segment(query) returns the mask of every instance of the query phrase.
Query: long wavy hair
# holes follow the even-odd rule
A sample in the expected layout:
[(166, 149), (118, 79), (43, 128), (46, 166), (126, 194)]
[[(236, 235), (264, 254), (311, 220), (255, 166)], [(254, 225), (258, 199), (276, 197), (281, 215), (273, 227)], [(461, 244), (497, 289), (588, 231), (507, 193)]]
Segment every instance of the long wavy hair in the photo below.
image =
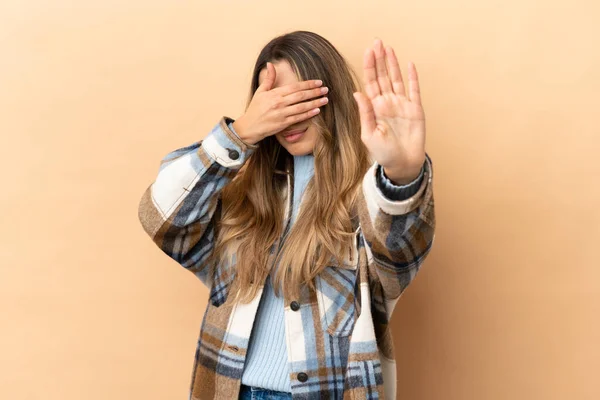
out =
[[(362, 180), (370, 164), (369, 154), (360, 137), (360, 122), (358, 109), (352, 95), (360, 85), (355, 73), (345, 59), (329, 41), (317, 34), (306, 31), (296, 31), (273, 38), (260, 52), (254, 67), (247, 107), (259, 85), (259, 72), (270, 62), (285, 60), (291, 65), (299, 80), (320, 79), (330, 90), (328, 94), (329, 102), (312, 121), (317, 128), (318, 136), (313, 152), (315, 162), (314, 175), (307, 186), (299, 213), (281, 248), (274, 248), (284, 229), (285, 190), (288, 178), (293, 181), (293, 158), (274, 136), (263, 139), (232, 181), (221, 192), (222, 207), (213, 253), (209, 262), (214, 269), (221, 262), (235, 262), (235, 279), (239, 280), (237, 301), (250, 302), (273, 268), (272, 281), (277, 295), (282, 289), (297, 298), (303, 284), (314, 289), (314, 278), (334, 259), (341, 267), (352, 245), (352, 219)], [(275, 262), (268, 257), (272, 251), (278, 255)]]

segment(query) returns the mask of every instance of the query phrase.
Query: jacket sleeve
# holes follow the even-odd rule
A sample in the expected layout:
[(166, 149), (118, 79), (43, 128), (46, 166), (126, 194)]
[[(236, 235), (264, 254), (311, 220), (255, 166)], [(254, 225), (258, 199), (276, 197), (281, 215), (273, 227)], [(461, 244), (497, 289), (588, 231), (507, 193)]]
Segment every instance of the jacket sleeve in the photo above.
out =
[(175, 150), (166, 155), (161, 162), (158, 174), (155, 180), (146, 190), (139, 204), (138, 214), (142, 227), (160, 249), (170, 257), (192, 272), (207, 285), (208, 268), (205, 262), (212, 251), (216, 225), (220, 212), (221, 202), (220, 195), (223, 188), (230, 182), (247, 159), (258, 146), (244, 143), (228, 125), (232, 120), (224, 116), (203, 140), (186, 147)]
[(370, 278), (380, 281), (385, 300), (393, 302), (399, 298), (402, 293), (413, 279), (431, 249), (434, 240), (435, 220), (432, 180), (433, 175), (431, 158), (427, 155), (420, 177), (412, 184), (419, 183), (418, 190), (413, 189), (411, 197), (400, 200), (394, 200), (389, 197), (390, 191), (382, 187), (377, 175), (380, 171), (380, 166), (375, 162), (364, 176), (362, 191), (365, 201), (359, 203), (359, 216), (363, 238), (368, 260)]

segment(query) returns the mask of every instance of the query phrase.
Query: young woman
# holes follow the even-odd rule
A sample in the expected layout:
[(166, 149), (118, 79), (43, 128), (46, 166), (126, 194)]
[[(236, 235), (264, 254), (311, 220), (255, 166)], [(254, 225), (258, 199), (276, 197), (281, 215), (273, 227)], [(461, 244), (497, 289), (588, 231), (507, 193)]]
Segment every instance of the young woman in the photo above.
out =
[(330, 42), (315, 33), (298, 31), (275, 38), (262, 49), (254, 68), (249, 101), (245, 113), (235, 120), (224, 116), (203, 140), (168, 154), (162, 161), (157, 178), (140, 201), (139, 216), (144, 229), (164, 252), (190, 271), (211, 289), (198, 341), (189, 399), (396, 399), (396, 382), (393, 343), (388, 323), (397, 300), (413, 278), (432, 246), (435, 224), (431, 161), (425, 152), (425, 122), (415, 65), (409, 64), (406, 85), (393, 50), (378, 40), (364, 53), (364, 93), (358, 91), (350, 66)]

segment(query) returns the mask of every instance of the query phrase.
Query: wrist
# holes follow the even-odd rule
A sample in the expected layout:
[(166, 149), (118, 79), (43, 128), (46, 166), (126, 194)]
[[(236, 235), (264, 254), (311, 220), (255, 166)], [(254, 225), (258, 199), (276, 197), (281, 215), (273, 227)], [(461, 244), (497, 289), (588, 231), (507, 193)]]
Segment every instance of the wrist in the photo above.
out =
[(250, 145), (254, 145), (261, 140), (257, 139), (257, 135), (251, 135), (244, 119), (243, 116), (235, 120), (232, 124), (233, 128), (240, 139), (244, 142)]
[(400, 186), (404, 186), (409, 184), (416, 180), (419, 177), (422, 167), (417, 169), (400, 169), (398, 170), (387, 167), (383, 167), (383, 171), (386, 177), (395, 185)]

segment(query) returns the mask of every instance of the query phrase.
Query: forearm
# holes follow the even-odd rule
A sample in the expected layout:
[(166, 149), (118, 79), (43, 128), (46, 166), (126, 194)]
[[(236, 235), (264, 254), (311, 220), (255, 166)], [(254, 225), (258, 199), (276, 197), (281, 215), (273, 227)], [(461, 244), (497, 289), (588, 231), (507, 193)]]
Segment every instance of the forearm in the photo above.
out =
[(435, 227), (435, 220), (432, 181), (432, 166), (429, 158), (427, 158), (422, 177), (416, 193), (410, 197), (402, 200), (394, 200), (384, 195), (377, 184), (376, 167), (372, 167), (363, 182), (364, 206), (359, 208), (359, 216), (361, 220), (362, 231), (370, 258), (374, 260), (375, 274), (380, 280), (387, 298), (395, 298), (401, 294), (411, 280), (429, 252), (433, 243)]
[(233, 178), (254, 149), (240, 142), (227, 125), (227, 119), (223, 118), (203, 140), (192, 145), (171, 152), (162, 160), (157, 179), (148, 187), (139, 204), (139, 219), (144, 229), (152, 239), (165, 253), (185, 267), (196, 272), (210, 253), (211, 240), (207, 240), (213, 233), (214, 223), (213, 218), (219, 205), (221, 191)]

